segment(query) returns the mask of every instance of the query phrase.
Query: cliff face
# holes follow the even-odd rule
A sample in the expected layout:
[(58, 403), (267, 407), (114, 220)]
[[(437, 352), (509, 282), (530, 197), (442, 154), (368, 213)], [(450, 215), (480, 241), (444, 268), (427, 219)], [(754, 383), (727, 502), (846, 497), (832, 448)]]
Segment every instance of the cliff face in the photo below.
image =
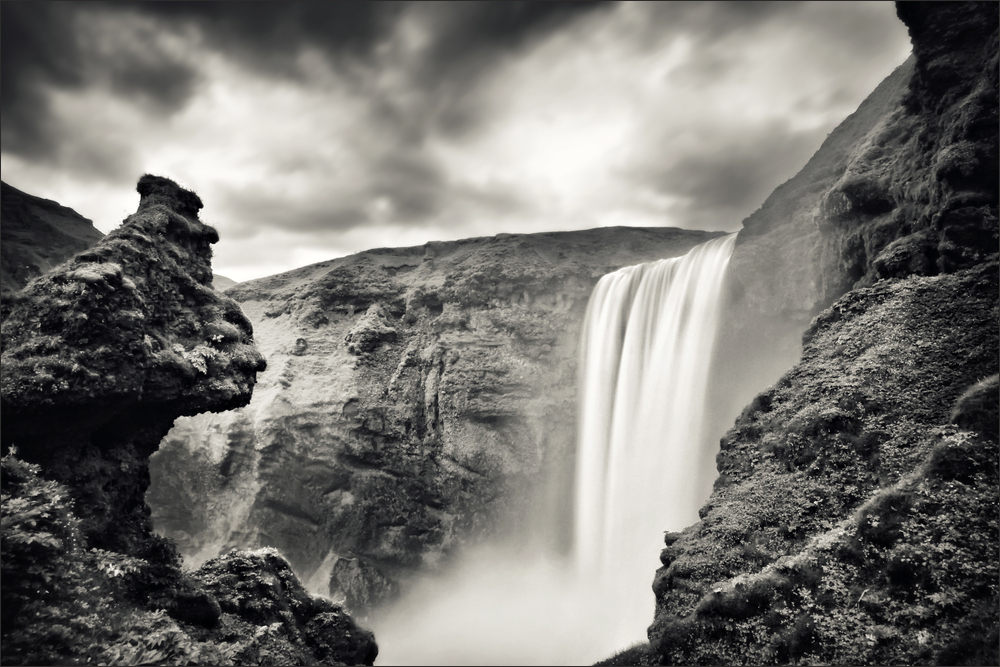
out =
[(0, 287), (5, 293), (20, 290), (32, 279), (47, 272), (59, 264), (98, 242), (104, 236), (91, 222), (74, 211), (55, 202), (27, 194), (5, 183), (0, 182), (0, 221)]
[[(153, 534), (143, 495), (149, 483), (148, 458), (178, 416), (246, 406), (265, 361), (253, 342), (252, 328), (236, 302), (211, 290), (211, 244), (219, 240), (215, 230), (198, 220), (199, 197), (165, 179), (145, 175), (139, 182), (140, 209), (102, 241), (9, 297), (0, 331), (2, 373), (0, 400), (3, 424), (3, 651), (5, 664), (49, 664), (91, 661), (137, 663), (167, 659), (216, 663), (265, 651), (263, 641), (245, 641), (261, 622), (283, 628), (279, 645), (305, 664), (335, 659), (323, 646), (342, 644), (370, 663), (374, 658), (374, 642), (333, 604), (310, 599), (282, 573), (280, 556), (231, 554), (193, 576), (182, 575), (174, 546)], [(230, 582), (247, 582), (250, 597), (231, 599), (231, 587), (212, 588), (219, 576)], [(353, 639), (334, 632), (334, 628), (355, 630)]]
[(393, 596), (406, 575), (440, 567), (459, 545), (515, 527), (557, 547), (567, 541), (569, 503), (576, 410), (575, 377), (578, 338), (589, 293), (599, 276), (626, 265), (682, 254), (715, 234), (665, 229), (599, 229), (583, 232), (500, 236), (417, 247), (375, 250), (243, 284), (228, 291), (252, 319), (270, 363), (248, 408), (231, 413), (180, 420), (152, 461), (153, 483), (149, 496), (158, 530), (176, 540), (195, 563), (227, 546), (274, 545), (316, 586), (346, 601), (350, 609), (366, 610)]
[(996, 250), (998, 243), (996, 209), (998, 100), (997, 96), (996, 5), (974, 3), (900, 3), (899, 15), (909, 28), (914, 47), (913, 56), (882, 83), (851, 117), (835, 130), (801, 172), (780, 187), (744, 222), (730, 268), (752, 310), (807, 320), (852, 287), (870, 285), (879, 279), (953, 272), (974, 265)]
[(796, 661), (842, 664), (994, 664), (997, 660), (998, 631), (997, 406), (998, 275), (997, 258), (997, 5), (993, 3), (901, 3), (898, 10), (914, 41), (914, 58), (894, 73), (828, 141), (800, 174), (781, 187), (746, 222), (730, 265), (736, 284), (733, 298), (749, 313), (766, 313), (794, 320), (821, 310), (806, 332), (801, 361), (749, 405), (724, 439), (718, 461), (720, 476), (698, 524), (669, 536), (653, 586), (658, 605), (645, 660), (661, 664), (763, 663)]

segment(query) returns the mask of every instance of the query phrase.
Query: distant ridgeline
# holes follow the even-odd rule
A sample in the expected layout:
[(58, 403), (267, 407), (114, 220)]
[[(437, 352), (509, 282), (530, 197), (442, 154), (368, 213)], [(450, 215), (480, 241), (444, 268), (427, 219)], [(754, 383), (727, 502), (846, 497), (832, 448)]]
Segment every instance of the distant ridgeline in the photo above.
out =
[[(74, 211), (53, 201), (28, 194), (0, 181), (2, 210), (0, 214), (0, 292), (7, 294), (20, 290), (32, 279), (42, 275), (100, 241), (105, 235), (93, 226), (93, 222)], [(237, 283), (222, 276), (214, 276), (213, 287), (223, 290)]]

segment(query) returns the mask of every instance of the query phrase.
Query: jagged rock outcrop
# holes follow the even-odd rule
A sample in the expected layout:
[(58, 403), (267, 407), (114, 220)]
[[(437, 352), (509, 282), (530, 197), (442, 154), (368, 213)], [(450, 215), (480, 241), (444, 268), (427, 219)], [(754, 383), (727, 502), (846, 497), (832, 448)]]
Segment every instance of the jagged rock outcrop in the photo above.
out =
[(0, 289), (4, 294), (20, 290), (32, 279), (47, 272), (59, 264), (97, 243), (104, 235), (94, 227), (92, 222), (72, 209), (60, 205), (56, 202), (27, 194), (5, 183), (0, 182), (0, 278)]
[(48, 474), (58, 476), (80, 492), (80, 509), (87, 513), (85, 531), (102, 546), (120, 548), (130, 532), (142, 535), (145, 509), (142, 497), (146, 484), (146, 461), (178, 416), (231, 409), (248, 403), (257, 373), (265, 368), (264, 360), (253, 344), (252, 327), (235, 302), (211, 290), (211, 244), (219, 240), (215, 230), (199, 221), (200, 199), (165, 179), (147, 176), (139, 181), (139, 211), (95, 246), (10, 297), (1, 332), (3, 376), (0, 380), (3, 448), (15, 445), (21, 458), (44, 465)]
[(994, 664), (998, 659), (1000, 587), (996, 410), (998, 318), (997, 211), (997, 5), (993, 3), (899, 3), (898, 14), (910, 29), (915, 53), (834, 133), (800, 174), (779, 188), (745, 224), (731, 262), (735, 300), (747, 311), (795, 320), (819, 312), (805, 333), (802, 360), (748, 406), (724, 439), (718, 459), (719, 477), (699, 523), (667, 538), (653, 587), (658, 605), (649, 644), (626, 657), (649, 664), (756, 664), (794, 662), (837, 664)]
[[(211, 247), (219, 235), (198, 219), (199, 197), (166, 179), (146, 175), (139, 180), (140, 209), (103, 240), (9, 297), (0, 329), (0, 410), (3, 422), (3, 664), (109, 663), (140, 664), (165, 660), (217, 664), (278, 648), (297, 665), (374, 659), (376, 651), (371, 634), (358, 629), (338, 607), (305, 597), (279, 555), (230, 554), (191, 576), (183, 574), (174, 545), (153, 534), (144, 494), (149, 483), (148, 458), (178, 416), (237, 408), (249, 403), (258, 373), (267, 367), (253, 340), (252, 327), (236, 302), (212, 290)], [(274, 590), (250, 586), (241, 606), (231, 608), (212, 586), (226, 572), (226, 582), (247, 582), (254, 574)], [(291, 608), (291, 618), (258, 618), (253, 614), (272, 607), (276, 616)], [(273, 632), (277, 643), (263, 645)]]
[[(366, 611), (392, 597), (409, 574), (440, 568), (458, 547), (516, 524), (516, 533), (533, 533), (557, 545), (566, 542), (576, 413), (575, 375), (578, 338), (589, 293), (599, 277), (622, 266), (680, 254), (717, 234), (676, 230), (617, 228), (565, 233), (506, 235), (416, 247), (374, 250), (239, 285), (229, 291), (252, 319), (270, 366), (247, 409), (180, 420), (154, 458), (150, 498), (157, 530), (175, 539), (194, 563), (230, 546), (276, 546), (313, 587), (344, 600), (352, 610)], [(551, 498), (536, 490), (549, 487)]]

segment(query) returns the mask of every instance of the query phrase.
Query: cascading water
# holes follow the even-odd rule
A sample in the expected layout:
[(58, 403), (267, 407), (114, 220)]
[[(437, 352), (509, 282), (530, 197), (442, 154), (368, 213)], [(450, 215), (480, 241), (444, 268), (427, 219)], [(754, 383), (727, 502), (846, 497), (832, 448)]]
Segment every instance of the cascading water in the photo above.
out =
[(596, 581), (618, 611), (615, 633), (619, 647), (643, 638), (653, 615), (653, 597), (646, 593), (656, 567), (664, 530), (678, 530), (698, 520), (697, 511), (708, 495), (714, 475), (714, 444), (706, 441), (706, 406), (709, 374), (718, 326), (723, 276), (736, 239), (735, 233), (698, 246), (683, 257), (625, 268), (602, 278), (593, 292), (586, 317), (582, 342), (574, 556), (580, 576)]
[(736, 235), (729, 235), (696, 247), (683, 257), (626, 268), (603, 277), (595, 288), (588, 307), (581, 344), (580, 407), (572, 567), (552, 554), (508, 553), (501, 547), (472, 550), (448, 578), (415, 586), (410, 595), (373, 624), (381, 649), (378, 664), (590, 664), (645, 638), (645, 629), (653, 619), (652, 583), (665, 530), (678, 530), (697, 521), (697, 510), (707, 498), (715, 475), (713, 434), (706, 430), (708, 383), (720, 312), (723, 278)]

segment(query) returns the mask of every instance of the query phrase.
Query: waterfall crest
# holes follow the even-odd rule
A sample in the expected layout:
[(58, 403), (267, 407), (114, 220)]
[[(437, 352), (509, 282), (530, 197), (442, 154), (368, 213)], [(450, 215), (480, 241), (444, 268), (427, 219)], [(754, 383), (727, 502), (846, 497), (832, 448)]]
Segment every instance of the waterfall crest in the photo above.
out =
[(581, 340), (579, 437), (577, 447), (574, 547), (571, 560), (561, 553), (508, 550), (501, 544), (485, 544), (467, 550), (445, 578), (416, 582), (408, 595), (373, 624), (382, 649), (380, 664), (590, 664), (645, 638), (655, 614), (651, 589), (665, 530), (677, 530), (695, 522), (715, 476), (714, 457), (716, 444), (705, 427), (710, 365), (718, 325), (723, 278), (736, 238), (732, 234), (694, 248), (684, 257), (624, 268), (601, 279), (591, 295)]
[(645, 637), (645, 628), (653, 617), (653, 597), (649, 589), (665, 530), (678, 530), (698, 520), (697, 510), (708, 496), (714, 476), (715, 443), (705, 441), (709, 371), (719, 322), (723, 277), (737, 237), (734, 233), (695, 247), (685, 256), (621, 269), (602, 278), (593, 292), (585, 319), (581, 345), (580, 402), (575, 505), (574, 558), (578, 574), (593, 581), (610, 596), (607, 602), (618, 609), (617, 642), (622, 646)]

